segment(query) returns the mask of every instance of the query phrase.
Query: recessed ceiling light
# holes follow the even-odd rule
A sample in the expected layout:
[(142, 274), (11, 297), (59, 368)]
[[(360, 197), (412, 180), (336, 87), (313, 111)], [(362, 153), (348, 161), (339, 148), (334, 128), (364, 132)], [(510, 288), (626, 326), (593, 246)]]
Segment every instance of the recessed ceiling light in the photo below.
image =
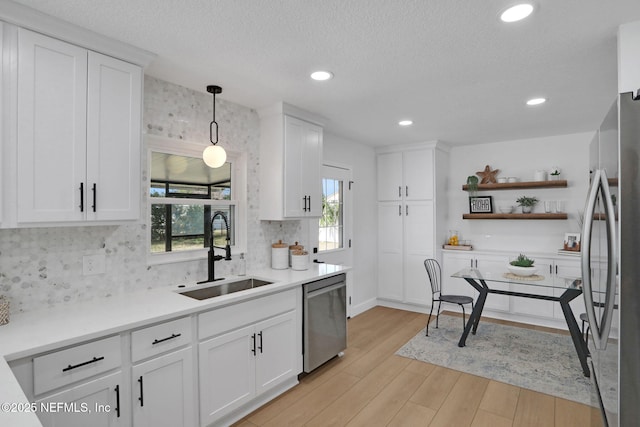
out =
[(527, 3), (523, 3), (512, 6), (505, 10), (500, 14), (500, 19), (504, 22), (509, 23), (519, 21), (526, 18), (532, 13), (534, 8), (532, 4)]
[(319, 81), (325, 81), (330, 79), (333, 77), (333, 73), (332, 73), (328, 71), (324, 71), (320, 70), (322, 71), (316, 71), (314, 72), (310, 75), (312, 79)]
[(413, 124), (413, 121), (411, 120), (402, 120), (398, 122), (398, 125), (403, 126), (409, 126)]
[(528, 100), (527, 100), (526, 104), (530, 106), (534, 106), (542, 104), (546, 102), (546, 99), (544, 98), (533, 98)]

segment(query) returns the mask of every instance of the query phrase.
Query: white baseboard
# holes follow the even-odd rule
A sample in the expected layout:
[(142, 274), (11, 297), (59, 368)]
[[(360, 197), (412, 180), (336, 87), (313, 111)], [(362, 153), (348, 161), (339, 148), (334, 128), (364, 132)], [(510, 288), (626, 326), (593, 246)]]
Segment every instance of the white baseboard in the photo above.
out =
[(354, 317), (378, 305), (378, 302), (376, 298), (373, 298), (357, 305), (351, 306), (350, 311), (350, 317)]

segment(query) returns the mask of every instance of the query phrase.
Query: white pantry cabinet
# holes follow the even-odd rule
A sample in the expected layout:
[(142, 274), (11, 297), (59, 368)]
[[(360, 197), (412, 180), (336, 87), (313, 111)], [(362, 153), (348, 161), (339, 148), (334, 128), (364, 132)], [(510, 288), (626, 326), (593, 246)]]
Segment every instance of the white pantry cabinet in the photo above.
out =
[(401, 200), (421, 200), (434, 199), (434, 152), (431, 148), (404, 152), (379, 153), (377, 157), (378, 185), (378, 201)]
[(277, 106), (260, 111), (260, 220), (278, 220), (307, 217), (320, 217), (322, 213), (322, 193), (321, 170), (322, 163), (323, 129), (314, 116), (280, 102)]
[(139, 219), (140, 179), (142, 72), (141, 67), (70, 44), (20, 27), (18, 31), (18, 84), (16, 169), (17, 173), (17, 224), (96, 221), (133, 220)]
[(437, 168), (437, 164), (446, 165), (449, 156), (438, 145), (431, 144), (401, 148), (388, 148), (378, 152), (377, 159), (378, 208), (378, 297), (382, 300), (425, 306), (431, 304), (431, 293), (423, 263), (426, 258), (439, 258), (438, 242), (443, 239), (438, 224), (443, 224), (446, 213), (446, 202), (443, 198), (444, 192), (444, 171)]
[(201, 425), (208, 425), (289, 378), (296, 375), (296, 323), (295, 312), (291, 311), (263, 321), (229, 332), (199, 344), (200, 400)]

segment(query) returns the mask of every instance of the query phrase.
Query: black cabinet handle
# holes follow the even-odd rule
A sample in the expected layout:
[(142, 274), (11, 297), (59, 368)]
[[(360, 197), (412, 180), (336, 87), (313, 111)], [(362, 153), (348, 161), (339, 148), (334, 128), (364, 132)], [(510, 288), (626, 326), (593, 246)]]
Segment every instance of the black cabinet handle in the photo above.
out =
[(399, 206), (399, 214), (398, 212), (399, 216), (401, 216), (402, 209), (400, 204)]
[(304, 204), (303, 209), (304, 212), (308, 211), (307, 210), (307, 196), (304, 196), (303, 199)]
[(558, 272), (558, 267), (556, 264), (555, 269), (555, 273), (557, 276)]
[(115, 411), (116, 409), (117, 418), (120, 418), (120, 390), (119, 385), (116, 385), (115, 389), (116, 395), (116, 406)]
[(170, 340), (181, 336), (181, 334), (172, 334), (171, 336), (161, 339), (155, 339), (152, 343), (152, 345), (154, 345)]
[(398, 196), (401, 197), (402, 197), (401, 194), (401, 186), (399, 186), (398, 189)]
[(405, 197), (408, 197), (408, 186), (406, 186), (405, 189)]
[(311, 209), (311, 196), (308, 196), (308, 210), (310, 213)]
[(409, 208), (408, 210), (408, 205), (406, 205), (405, 208), (405, 215), (408, 216)]
[(66, 372), (80, 367), (95, 363), (99, 361), (104, 360), (104, 357), (94, 357), (93, 359), (76, 365), (69, 365), (66, 368), (62, 369), (62, 372)]
[(84, 183), (80, 183), (79, 192), (80, 190), (80, 205), (79, 207), (81, 212), (84, 212)]
[(261, 330), (258, 335), (260, 339), (259, 345), (258, 347), (260, 351), (260, 353), (263, 353), (263, 334)]
[(97, 188), (96, 183), (93, 183), (92, 189), (93, 197), (93, 204), (92, 206), (93, 212), (96, 212), (97, 204), (96, 200), (97, 198)]
[(255, 354), (256, 356), (256, 336), (255, 332), (252, 336), (253, 345), (251, 350), (254, 356)]
[(140, 396), (138, 399), (140, 402), (140, 406), (142, 407), (144, 406), (143, 389), (143, 378), (141, 375), (138, 380), (139, 384)]

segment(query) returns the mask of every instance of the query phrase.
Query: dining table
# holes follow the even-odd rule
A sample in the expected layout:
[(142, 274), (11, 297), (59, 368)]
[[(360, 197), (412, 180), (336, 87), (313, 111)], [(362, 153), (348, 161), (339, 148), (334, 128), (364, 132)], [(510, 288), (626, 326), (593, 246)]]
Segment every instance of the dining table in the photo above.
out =
[[(591, 376), (587, 358), (589, 354), (586, 342), (581, 332), (569, 303), (582, 294), (581, 277), (557, 279), (542, 275), (520, 276), (508, 272), (504, 269), (488, 269), (466, 268), (454, 273), (451, 277), (463, 279), (479, 292), (476, 302), (457, 346), (464, 347), (468, 336), (471, 331), (475, 336), (488, 294), (498, 294), (526, 298), (559, 302), (561, 308), (585, 377)], [(561, 296), (549, 295), (544, 288), (553, 288), (561, 291)], [(536, 292), (537, 287), (541, 292)], [(508, 285), (506, 290), (504, 284)]]

